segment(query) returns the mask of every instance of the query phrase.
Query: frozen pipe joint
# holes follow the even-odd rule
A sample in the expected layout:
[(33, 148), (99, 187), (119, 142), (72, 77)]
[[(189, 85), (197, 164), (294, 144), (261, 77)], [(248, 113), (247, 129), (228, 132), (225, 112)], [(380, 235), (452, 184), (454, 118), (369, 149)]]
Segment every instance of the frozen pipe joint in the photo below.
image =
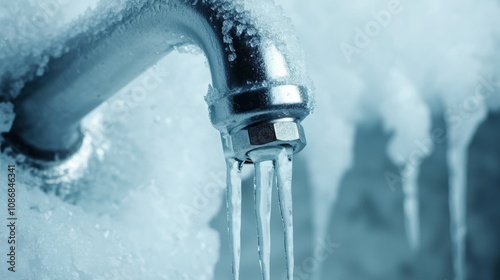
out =
[(206, 98), (212, 123), (221, 132), (225, 155), (243, 161), (249, 160), (247, 154), (254, 149), (279, 145), (290, 145), (298, 153), (305, 145), (305, 136), (300, 122), (311, 112), (312, 100), (309, 89), (309, 80), (305, 72), (302, 54), (289, 23), (284, 17), (282, 12), (273, 2), (247, 3), (240, 1), (215, 1), (151, 0), (142, 2), (130, 1), (118, 11), (102, 12), (91, 20), (83, 18), (80, 26), (87, 22), (87, 26), (65, 41), (64, 53), (57, 55), (48, 55), (49, 61), (41, 76), (31, 75), (19, 94), (14, 98), (15, 118), (12, 129), (5, 136), (6, 140), (18, 151), (32, 158), (48, 161), (67, 158), (80, 148), (83, 136), (79, 123), (83, 117), (135, 78), (157, 62), (176, 46), (193, 43), (202, 49), (209, 62), (212, 79), (212, 86)]

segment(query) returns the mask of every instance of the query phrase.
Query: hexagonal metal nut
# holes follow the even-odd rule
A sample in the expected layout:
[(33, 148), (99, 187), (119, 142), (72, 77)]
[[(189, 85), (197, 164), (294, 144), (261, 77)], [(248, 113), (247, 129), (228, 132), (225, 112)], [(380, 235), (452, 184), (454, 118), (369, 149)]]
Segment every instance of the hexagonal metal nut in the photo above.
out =
[(274, 147), (288, 145), (293, 147), (295, 153), (296, 153), (303, 149), (306, 144), (305, 134), (303, 128), (300, 123), (290, 120), (282, 121), (263, 123), (248, 127), (238, 131), (231, 136), (231, 149), (235, 157), (241, 160), (249, 160), (248, 156), (248, 152), (256, 149), (268, 147)]

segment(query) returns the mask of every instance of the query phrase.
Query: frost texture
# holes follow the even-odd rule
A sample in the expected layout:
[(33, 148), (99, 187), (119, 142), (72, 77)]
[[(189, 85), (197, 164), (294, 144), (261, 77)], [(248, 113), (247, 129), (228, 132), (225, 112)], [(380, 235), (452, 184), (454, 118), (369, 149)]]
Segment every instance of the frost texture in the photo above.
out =
[(222, 95), (220, 91), (219, 91), (211, 85), (209, 85), (207, 95), (204, 97), (206, 102), (209, 106), (213, 104), (222, 97)]
[[(151, 80), (147, 72), (86, 119), (85, 125), (96, 140), (93, 155), (87, 171), (78, 182), (57, 186), (63, 189), (79, 190), (79, 197), (74, 204), (62, 201), (60, 197), (42, 192), (39, 188), (47, 188), (40, 181), (32, 177), (29, 170), (18, 166), (17, 213), (19, 221), (17, 254), (18, 258), (16, 278), (5, 269), (0, 270), (0, 279), (81, 279), (109, 280), (164, 279), (207, 280), (212, 279), (213, 270), (218, 259), (219, 240), (216, 232), (208, 224), (220, 207), (225, 185), (225, 169), (219, 135), (202, 112), (207, 110), (201, 93), (206, 89), (210, 76), (203, 57), (173, 53), (152, 69), (161, 80), (156, 84), (148, 83), (148, 96), (133, 95), (144, 87), (142, 82)], [(12, 118), (12, 106), (5, 103), (1, 107), (3, 128), (7, 129)], [(3, 171), (13, 160), (1, 154), (0, 167)], [(0, 198), (0, 207), (6, 210), (5, 200)], [(6, 252), (6, 242), (1, 243), (0, 251)], [(0, 211), (0, 218), (5, 220), (5, 211)], [(179, 98), (179, 92), (189, 92)], [(196, 78), (185, 80), (189, 74)]]
[[(68, 23), (72, 21), (85, 10), (92, 7), (98, 0), (76, 2), (67, 0), (55, 0), (51, 1), (37, 0), (22, 0), (16, 1), (0, 0), (0, 19), (0, 39), (0, 82), (5, 88), (0, 87), (0, 98), (7, 95), (15, 96), (29, 76), (42, 75), (50, 56), (58, 56), (65, 51), (63, 43), (68, 37), (79, 32), (79, 28), (74, 28)], [(7, 81), (10, 87), (5, 89)]]
[(42, 75), (50, 58), (56, 58), (68, 51), (67, 42), (81, 34), (90, 30), (96, 34), (103, 31), (110, 23), (122, 21), (124, 13), (134, 10), (139, 10), (149, 1), (133, 0), (102, 0), (80, 1), (58, 0), (47, 1), (41, 0), (22, 0), (13, 2), (5, 0), (1, 0), (0, 17), (0, 23), (7, 28), (0, 29), (0, 37), (5, 39), (0, 42), (0, 62), (0, 96), (4, 98), (15, 97), (26, 81), (33, 77)]
[[(290, 62), (288, 66), (289, 70), (288, 76), (282, 80), (276, 81), (248, 81), (248, 83), (285, 83), (302, 85), (312, 89), (312, 82), (308, 74), (304, 54), (296, 34), (293, 23), (280, 6), (271, 0), (249, 1), (239, 0), (235, 1), (225, 0), (207, 0), (207, 2), (211, 2), (218, 13), (217, 16), (223, 20), (222, 32), (226, 50), (229, 54), (227, 58), (229, 62), (233, 62), (239, 59), (233, 44), (236, 37), (245, 37), (250, 48), (254, 48), (272, 42), (279, 51), (285, 56), (285, 60)], [(313, 106), (314, 100), (310, 91), (311, 108)], [(246, 59), (245, 57), (241, 57), (240, 59)]]

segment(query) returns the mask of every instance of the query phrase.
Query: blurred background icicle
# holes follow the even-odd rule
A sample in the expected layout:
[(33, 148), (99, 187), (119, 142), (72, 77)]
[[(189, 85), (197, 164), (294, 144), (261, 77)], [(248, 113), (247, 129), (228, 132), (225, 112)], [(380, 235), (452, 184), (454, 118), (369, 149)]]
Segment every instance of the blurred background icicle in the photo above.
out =
[(450, 188), (449, 195), (451, 236), (453, 244), (453, 264), (456, 280), (467, 280), (466, 260), (467, 208), (467, 184), (468, 148), (478, 128), (486, 118), (486, 107), (483, 100), (477, 99), (472, 102), (478, 102), (474, 105), (469, 103), (465, 106), (477, 106), (476, 108), (468, 107), (468, 115), (458, 122), (454, 122), (459, 119), (452, 119), (448, 122), (449, 140), (449, 144), (447, 154), (450, 178), (449, 179)]
[[(420, 171), (420, 166), (423, 160), (432, 152), (434, 144), (431, 139), (430, 133), (431, 127), (431, 111), (414, 85), (399, 69), (392, 69), (387, 80), (388, 86), (387, 92), (391, 92), (392, 96), (385, 100), (381, 108), (381, 113), (385, 129), (393, 134), (387, 148), (387, 152), (389, 157), (393, 163), (400, 167), (400, 175), (404, 200), (403, 205), (405, 217), (406, 232), (409, 244), (413, 250), (417, 250), (419, 246), (420, 227), (418, 185), (417, 181)], [(399, 185), (389, 185), (393, 192)]]

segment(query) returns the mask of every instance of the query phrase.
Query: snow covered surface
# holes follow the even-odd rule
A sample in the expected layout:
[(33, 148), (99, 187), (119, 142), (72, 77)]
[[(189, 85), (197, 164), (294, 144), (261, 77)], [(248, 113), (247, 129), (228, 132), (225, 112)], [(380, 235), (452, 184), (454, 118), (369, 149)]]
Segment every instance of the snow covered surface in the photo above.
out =
[[(147, 72), (87, 119), (87, 126), (99, 144), (88, 170), (80, 181), (69, 187), (83, 189), (78, 204), (69, 204), (38, 190), (39, 182), (31, 178), (26, 170), (19, 170), (19, 247), (18, 279), (211, 279), (219, 253), (219, 238), (209, 224), (221, 204), (225, 172), (218, 134), (209, 123), (203, 98), (209, 82), (209, 72), (201, 56), (171, 54), (150, 71), (161, 71), (163, 79), (146, 97), (131, 94), (147, 77)], [(315, 84), (317, 110), (305, 122), (309, 145), (303, 153), (308, 158), (314, 202), (315, 238), (325, 238), (330, 208), (337, 199), (339, 182), (352, 164), (356, 124), (382, 122), (385, 131), (394, 133), (386, 152), (394, 165), (413, 170), (408, 177), (409, 189), (416, 188), (415, 175), (429, 151), (424, 151), (415, 162), (411, 156), (421, 148), (415, 141), (432, 137), (431, 124), (432, 115), (445, 113), (449, 135), (449, 164), (453, 171), (451, 177), (458, 205), (466, 178), (455, 175), (464, 173), (464, 153), (476, 128), (488, 110), (496, 109), (500, 103), (498, 95), (478, 95), (477, 87), (487, 84), (498, 89), (499, 73), (498, 69), (500, 37), (500, 3), (491, 0), (390, 1), (281, 1), (287, 14), (291, 15), (308, 59), (308, 68)], [(67, 30), (75, 18), (82, 15), (115, 15), (130, 3), (142, 3), (137, 0), (70, 1), (66, 0), (0, 0), (0, 78), (15, 80), (32, 71), (41, 75), (47, 59), (44, 51), (62, 52), (65, 48), (57, 42), (79, 30)], [(2, 103), (0, 125), (5, 131), (12, 117), (10, 105)], [(0, 88), (2, 94), (14, 92), (22, 85), (20, 81), (14, 88)], [(4, 169), (13, 160), (2, 157), (0, 169)], [(262, 22), (274, 19), (262, 10)], [(0, 270), (0, 279), (10, 279), (4, 270)], [(93, 10), (98, 2), (106, 8)]]
[[(207, 224), (220, 206), (225, 182), (225, 169), (218, 133), (211, 126), (207, 116), (203, 95), (209, 80), (209, 72), (203, 57), (184, 54), (172, 54), (153, 69), (168, 78), (158, 84), (158, 89), (143, 99), (138, 99), (132, 94), (134, 87), (141, 87), (140, 79), (125, 89), (114, 99), (105, 104), (101, 110), (88, 118), (86, 122), (91, 134), (99, 145), (95, 150), (87, 171), (79, 181), (64, 187), (81, 190), (77, 205), (62, 201), (60, 197), (43, 193), (40, 189), (41, 183), (33, 180), (26, 170), (18, 170), (18, 264), (15, 278), (4, 269), (0, 271), (1, 279), (211, 279), (213, 268), (218, 258), (218, 236)], [(3, 156), (1, 169), (13, 161)], [(179, 93), (188, 91), (193, 97), (179, 98)], [(196, 77), (200, 82), (194, 83), (185, 76)], [(7, 208), (1, 200), (2, 208)], [(185, 146), (187, 142), (195, 145)]]
[[(204, 57), (197, 55), (173, 53), (106, 103), (85, 121), (96, 146), (87, 171), (79, 181), (62, 187), (81, 190), (76, 205), (65, 202), (53, 194), (48, 195), (40, 190), (46, 186), (28, 174), (29, 170), (18, 169), (17, 203), (18, 231), (17, 264), (15, 278), (5, 268), (0, 271), (0, 279), (211, 279), (218, 256), (218, 234), (207, 224), (219, 208), (225, 184), (225, 168), (218, 132), (211, 127), (204, 98), (210, 76)], [(2, 104), (2, 132), (7, 130), (12, 119), (12, 107), (8, 104)], [(21, 50), (18, 57), (2, 60), (2, 71), (10, 71), (23, 60)], [(160, 78), (155, 85), (148, 84), (148, 95), (134, 94), (144, 87), (143, 82), (153, 74)], [(75, 12), (79, 5), (60, 5), (61, 13)], [(1, 168), (5, 169), (13, 160), (2, 155)], [(54, 36), (64, 28), (53, 26), (49, 32)], [(26, 45), (41, 47), (35, 39), (29, 39)], [(28, 12), (28, 0), (22, 7)], [(16, 5), (1, 6), (13, 10)], [(6, 210), (5, 199), (0, 204)], [(38, 40), (46, 40), (41, 33)], [(2, 253), (7, 248), (2, 242)], [(62, 18), (54, 17), (55, 23)], [(184, 256), (190, 255), (189, 262)]]

